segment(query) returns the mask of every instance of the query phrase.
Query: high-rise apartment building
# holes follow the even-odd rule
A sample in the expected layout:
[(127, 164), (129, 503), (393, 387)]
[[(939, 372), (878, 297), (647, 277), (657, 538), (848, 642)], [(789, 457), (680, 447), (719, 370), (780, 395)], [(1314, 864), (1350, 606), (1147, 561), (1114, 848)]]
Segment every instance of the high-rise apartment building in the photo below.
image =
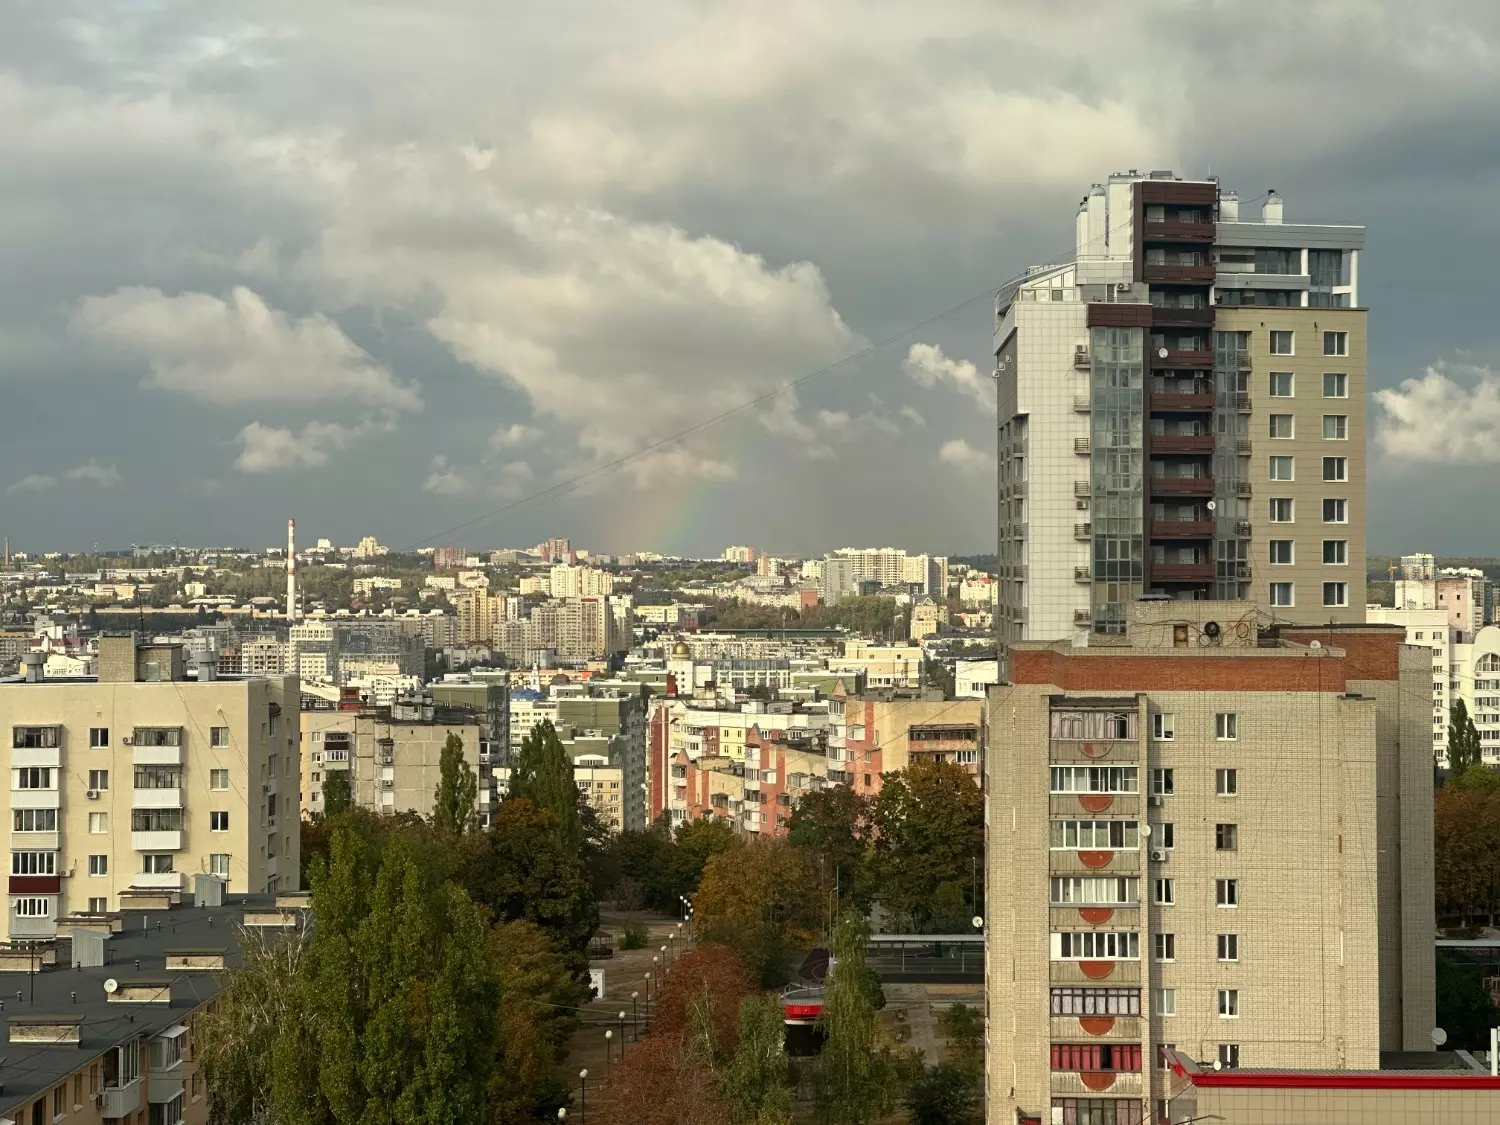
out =
[(1165, 1046), (1209, 1066), (1319, 1070), (1376, 1069), (1380, 1052), (1430, 1050), (1435, 1013), (1429, 658), (1390, 625), (1257, 626), (1250, 603), (1143, 601), (1132, 605), (1127, 632), (1080, 647), (1067, 641), (1018, 641), (1011, 650), (1010, 682), (991, 691), (987, 764), (988, 1119), (992, 1122), (1110, 1122), (1127, 1125), (1164, 1120), (1170, 1076), (1159, 1061)]
[(218, 679), (210, 653), (198, 664), (198, 680), (187, 677), (181, 645), (144, 644), (129, 635), (101, 637), (97, 678), (47, 680), (33, 660), (23, 680), (0, 684), (0, 729), (5, 729), (10, 781), (11, 865), (5, 940), (51, 936), (67, 914), (100, 914), (191, 892), (193, 875), (210, 874), (224, 879), (230, 894), (298, 889), (300, 875), (298, 679), (293, 676)]
[(1092, 188), (1077, 212), (1075, 261), (1036, 269), (998, 301), (994, 342), (999, 396), (999, 637), (1003, 647), (1022, 640), (1123, 632), (1130, 604), (1145, 593), (1181, 599), (1240, 599), (1255, 602), (1276, 620), (1298, 623), (1362, 621), (1365, 595), (1365, 311), (1358, 300), (1363, 227), (1285, 223), (1281, 197), (1269, 192), (1257, 216), (1241, 215), (1239, 200), (1213, 180), (1188, 182), (1168, 172), (1127, 173)]

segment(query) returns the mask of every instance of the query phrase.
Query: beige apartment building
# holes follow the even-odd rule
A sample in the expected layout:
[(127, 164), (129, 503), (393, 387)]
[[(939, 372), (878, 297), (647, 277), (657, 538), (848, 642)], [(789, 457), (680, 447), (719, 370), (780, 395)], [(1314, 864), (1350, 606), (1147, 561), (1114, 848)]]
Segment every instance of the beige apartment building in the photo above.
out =
[(211, 657), (197, 666), (198, 679), (188, 678), (180, 645), (147, 645), (128, 635), (101, 637), (98, 678), (47, 681), (33, 660), (23, 680), (0, 683), (0, 726), (7, 730), (11, 867), (5, 939), (49, 937), (69, 914), (102, 914), (128, 907), (163, 905), (192, 890), (194, 876), (207, 873), (223, 879), (230, 894), (296, 890), (299, 884), (298, 771), (298, 679), (293, 676), (217, 679)]
[(1247, 602), (1136, 603), (1125, 635), (1080, 645), (1022, 641), (1012, 650), (1011, 682), (990, 692), (987, 767), (988, 1120), (992, 1123), (1101, 1122), (1136, 1125), (1163, 1118), (1173, 1088), (1161, 1048), (1168, 1047), (1205, 1067), (1353, 1071), (1378, 1069), (1380, 1051), (1429, 1051), (1435, 1021), (1429, 659), (1393, 626), (1277, 626)]

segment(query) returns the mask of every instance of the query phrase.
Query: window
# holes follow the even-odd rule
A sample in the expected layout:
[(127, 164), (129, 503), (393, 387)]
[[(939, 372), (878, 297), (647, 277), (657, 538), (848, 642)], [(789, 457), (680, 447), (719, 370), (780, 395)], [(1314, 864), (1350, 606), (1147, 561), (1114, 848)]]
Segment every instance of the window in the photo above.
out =
[(90, 729), (90, 748), (95, 749), (109, 747), (109, 732), (108, 728), (95, 727)]
[(1154, 946), (1155, 960), (1159, 962), (1175, 961), (1175, 934), (1158, 932), (1154, 936)]
[(1174, 772), (1172, 768), (1158, 768), (1152, 770), (1152, 794), (1160, 796), (1172, 795), (1174, 791)]
[(1273, 606), (1280, 606), (1289, 607), (1294, 605), (1294, 587), (1292, 582), (1274, 582), (1269, 584), (1269, 604)]
[(1291, 481), (1295, 479), (1294, 472), (1294, 458), (1290, 456), (1271, 456), (1269, 460), (1269, 479), (1275, 481)]
[(1051, 1044), (1051, 1069), (1055, 1071), (1121, 1072), (1141, 1071), (1141, 1049), (1139, 1044)]
[(1269, 437), (1276, 439), (1290, 439), (1295, 437), (1295, 425), (1294, 416), (1290, 414), (1270, 414), (1269, 419)]
[(1218, 1044), (1218, 1060), (1225, 1068), (1238, 1068), (1240, 1061), (1239, 1044)]
[(183, 812), (182, 808), (137, 808), (131, 810), (131, 831), (136, 832), (148, 832), (167, 831), (178, 832), (182, 830)]
[(1136, 904), (1136, 879), (1123, 876), (1056, 876), (1051, 878), (1051, 904), (1060, 906), (1131, 905)]
[(1176, 1012), (1175, 1005), (1175, 988), (1161, 988), (1156, 991), (1156, 1000), (1155, 1007), (1157, 1014), (1164, 1016), (1175, 1016)]
[(1322, 461), (1323, 465), (1323, 480), (1327, 482), (1347, 482), (1347, 457), (1324, 457)]
[(92, 876), (106, 876), (108, 873), (108, 856), (104, 854), (91, 854), (89, 857), (89, 874)]
[(1239, 906), (1238, 879), (1217, 879), (1216, 884), (1216, 903), (1218, 907), (1235, 908)]
[(73, 1100), (76, 1107), (81, 1108), (83, 1096), (83, 1075), (79, 1073), (74, 1075), (73, 1088)]
[(230, 732), (228, 726), (214, 726), (210, 728), (210, 746), (217, 748), (222, 748), (230, 746)]
[(1159, 839), (1157, 843), (1160, 848), (1171, 850), (1175, 847), (1175, 824), (1171, 822), (1163, 822), (1158, 827)]
[(56, 875), (56, 851), (13, 851), (12, 856), (12, 875)]
[(1324, 331), (1323, 336), (1323, 355), (1328, 356), (1348, 356), (1347, 332), (1341, 331)]
[(149, 1120), (148, 1125), (179, 1125), (183, 1120), (183, 1094), (179, 1091), (172, 1099), (164, 1103), (149, 1103)]
[(1126, 1016), (1138, 1016), (1140, 1012), (1140, 989), (1127, 987), (1073, 987), (1066, 986), (1051, 988), (1051, 1013), (1056, 1016), (1101, 1015)]
[(1216, 850), (1223, 851), (1232, 851), (1237, 850), (1237, 825), (1230, 823), (1221, 823), (1215, 825), (1215, 842)]
[(210, 811), (210, 829), (214, 832), (227, 832), (229, 829), (229, 811)]
[(1152, 738), (1161, 741), (1174, 741), (1175, 715), (1168, 713), (1159, 713), (1152, 716)]
[(90, 812), (88, 816), (88, 829), (91, 834), (103, 834), (108, 832), (108, 813), (102, 812)]
[(1271, 523), (1294, 523), (1294, 501), (1290, 498), (1271, 498), (1269, 502), (1269, 517)]
[(22, 897), (14, 900), (13, 912), (18, 916), (27, 917), (47, 918), (51, 916), (51, 897)]
[(1347, 499), (1325, 498), (1322, 504), (1324, 523), (1343, 524), (1348, 522), (1347, 513)]
[(60, 744), (60, 728), (56, 726), (18, 726), (13, 728), (13, 748), (58, 748)]
[(88, 912), (91, 914), (103, 914), (108, 912), (108, 897), (90, 897), (88, 900)]
[(166, 1070), (178, 1065), (182, 1059), (183, 1034), (168, 1036), (159, 1036), (149, 1040), (149, 1068), (154, 1071)]
[(1237, 796), (1237, 769), (1231, 768), (1216, 769), (1216, 795), (1223, 797)]
[(1290, 372), (1269, 372), (1270, 384), (1270, 397), (1294, 397), (1294, 375)]
[(180, 727), (135, 727), (133, 743), (138, 746), (165, 747), (180, 746), (182, 731)]
[(13, 813), (13, 832), (55, 832), (57, 828), (57, 809), (15, 809)]
[(1173, 880), (1169, 878), (1159, 878), (1154, 880), (1153, 891), (1153, 902), (1158, 905), (1175, 905), (1175, 891)]
[(1050, 823), (1050, 848), (1061, 850), (1109, 850), (1138, 848), (1139, 835), (1138, 822), (1131, 820), (1055, 820)]
[(1138, 767), (1104, 766), (1053, 766), (1051, 770), (1051, 792), (1056, 793), (1138, 793)]
[(134, 767), (134, 789), (141, 790), (181, 789), (181, 768), (177, 766), (147, 765)]
[(1323, 415), (1323, 439), (1328, 440), (1348, 440), (1348, 415)]
[(209, 873), (222, 878), (229, 878), (230, 857), (229, 853), (214, 853), (209, 855)]
[(1323, 373), (1323, 397), (1328, 398), (1342, 399), (1348, 397), (1347, 373)]
[(101, 791), (109, 789), (109, 770), (97, 769), (88, 771), (88, 789)]
[(49, 790), (53, 788), (53, 769), (46, 767), (24, 767), (13, 770), (13, 788), (19, 790)]
[(173, 864), (174, 856), (170, 853), (144, 853), (143, 858), (143, 873), (173, 873), (174, 869)]
[(1217, 713), (1215, 717), (1215, 736), (1217, 740), (1236, 740), (1238, 736), (1237, 713)]
[(1055, 933), (1051, 934), (1052, 960), (1096, 960), (1139, 959), (1139, 934), (1134, 931), (1109, 932), (1087, 931)]
[(1222, 933), (1217, 935), (1217, 957), (1220, 962), (1238, 962), (1238, 935), (1234, 933)]
[(1294, 563), (1294, 540), (1269, 540), (1269, 562), (1274, 565), (1290, 565)]
[(53, 1091), (52, 1104), (52, 1112), (54, 1117), (61, 1116), (67, 1112), (66, 1091), (66, 1084), (65, 1082)]
[[(1322, 551), (1324, 565), (1347, 565), (1347, 551), (1348, 541), (1343, 539), (1323, 540)], [(1421, 639), (1420, 631), (1417, 635), (1417, 639)]]
[(1348, 605), (1348, 584), (1344, 582), (1324, 582), (1323, 587), (1323, 606), (1328, 607), (1343, 607)]
[(1273, 330), (1269, 332), (1269, 349), (1271, 355), (1294, 355), (1294, 335), (1293, 331)]
[(1238, 1002), (1238, 989), (1218, 989), (1217, 994), (1217, 1001), (1218, 1013), (1221, 1018), (1235, 1018), (1239, 1017)]

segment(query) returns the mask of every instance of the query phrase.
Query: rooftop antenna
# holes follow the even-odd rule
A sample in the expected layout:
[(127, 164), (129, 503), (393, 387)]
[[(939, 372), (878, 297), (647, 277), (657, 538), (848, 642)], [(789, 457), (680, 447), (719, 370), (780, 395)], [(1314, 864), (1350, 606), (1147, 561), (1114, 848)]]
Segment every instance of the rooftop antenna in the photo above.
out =
[(296, 577), (295, 576), (295, 519), (289, 519), (287, 526), (286, 579), (286, 618), (289, 626), (295, 623), (297, 616)]

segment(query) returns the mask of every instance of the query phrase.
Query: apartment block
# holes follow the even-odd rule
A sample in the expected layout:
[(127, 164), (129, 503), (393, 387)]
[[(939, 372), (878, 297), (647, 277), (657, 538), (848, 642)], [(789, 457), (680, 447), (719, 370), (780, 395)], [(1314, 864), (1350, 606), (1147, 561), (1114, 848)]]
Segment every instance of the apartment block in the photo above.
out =
[(51, 937), (64, 917), (175, 902), (196, 874), (215, 875), (231, 894), (297, 889), (299, 882), (298, 774), (299, 770), (298, 681), (294, 676), (219, 679), (209, 655), (188, 678), (180, 645), (143, 644), (130, 635), (101, 637), (98, 678), (46, 680), (37, 661), (28, 662), (25, 679), (0, 683), (0, 728), (7, 729), (12, 860), (5, 939)]
[(883, 772), (903, 770), (917, 760), (943, 760), (963, 767), (978, 778), (983, 744), (983, 700), (978, 698), (945, 700), (940, 693), (905, 692), (890, 690), (853, 694), (838, 686), (828, 699), (829, 730), (828, 751), (831, 779), (851, 784), (858, 792), (872, 795), (879, 792)]
[(1130, 1125), (1162, 1119), (1174, 1094), (1167, 1048), (1206, 1067), (1350, 1071), (1378, 1069), (1380, 1051), (1430, 1051), (1434, 1020), (1432, 824), (1427, 655), (1389, 625), (1260, 626), (1249, 602), (1135, 602), (1125, 633), (1080, 646), (1064, 641), (1015, 643), (1009, 682), (990, 693), (987, 768), (988, 1119), (992, 1122), (1107, 1121)]
[(1129, 606), (1144, 593), (1184, 600), (1251, 600), (1278, 621), (1347, 623), (1363, 620), (1365, 559), (1365, 311), (1358, 303), (1363, 227), (1286, 223), (1281, 196), (1269, 192), (1257, 218), (1242, 216), (1238, 199), (1213, 180), (1185, 182), (1169, 172), (1127, 173), (1093, 186), (1076, 214), (1076, 258), (1065, 264), (1036, 268), (997, 302), (994, 343), (999, 404), (999, 590), (997, 624), (1002, 647), (1024, 640), (1124, 632)]

